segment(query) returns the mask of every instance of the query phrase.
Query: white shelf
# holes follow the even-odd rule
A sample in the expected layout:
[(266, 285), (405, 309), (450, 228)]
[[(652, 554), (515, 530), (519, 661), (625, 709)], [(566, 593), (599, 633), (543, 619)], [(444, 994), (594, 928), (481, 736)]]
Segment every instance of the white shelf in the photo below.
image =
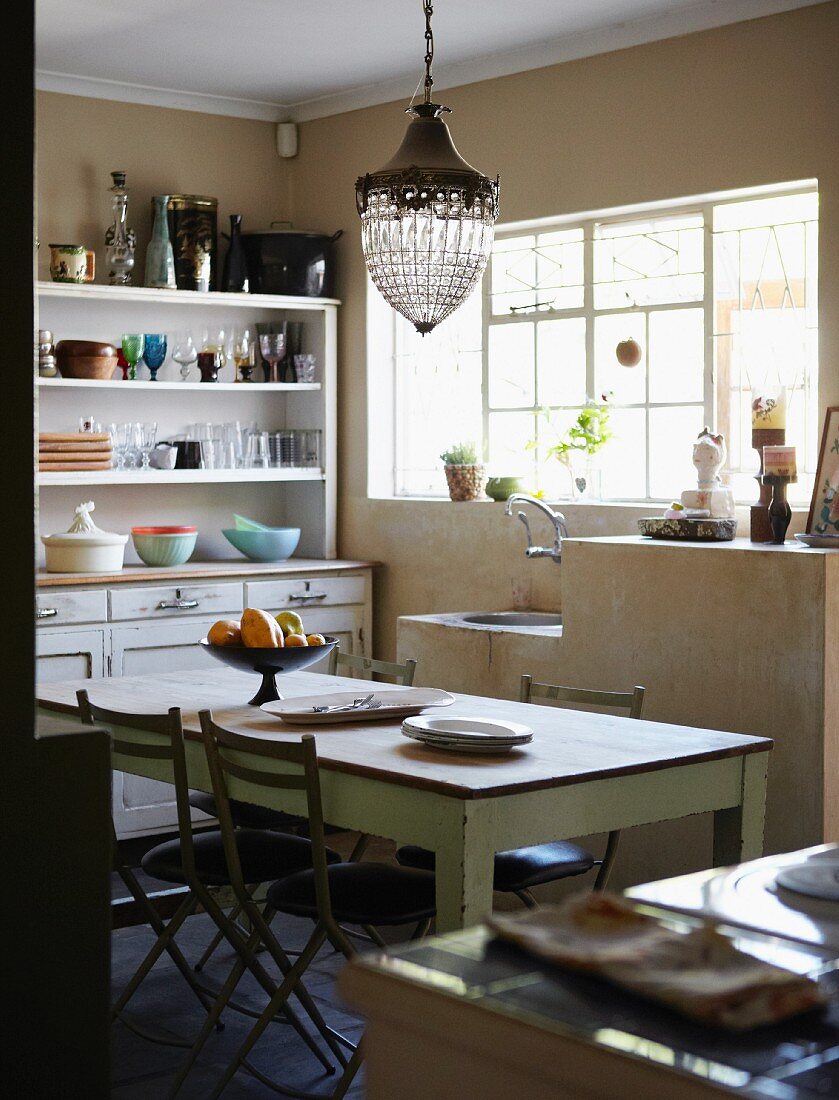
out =
[(132, 469), (120, 471), (114, 470), (50, 472), (39, 472), (38, 477), (38, 486), (125, 485), (177, 485), (205, 483), (305, 482), (324, 481), (323, 470), (312, 468), (270, 468), (263, 469), (221, 470), (191, 469), (166, 471), (153, 469), (146, 471)]
[(321, 383), (265, 383), (259, 382), (249, 383), (221, 382), (213, 383), (170, 381), (162, 381), (152, 382), (148, 379), (125, 382), (119, 377), (106, 380), (61, 378), (57, 377), (39, 378), (37, 379), (38, 387), (62, 389), (72, 388), (109, 389), (136, 389), (156, 392), (164, 390), (189, 390), (210, 393), (214, 391), (233, 391), (242, 396), (251, 396), (251, 390), (254, 396), (258, 393), (270, 393), (285, 392), (289, 393), (316, 392), (321, 390)]
[(40, 280), (36, 285), (37, 292), (40, 296), (83, 300), (87, 302), (112, 302), (116, 301), (178, 305), (241, 307), (253, 310), (297, 310), (320, 311), (325, 306), (338, 306), (340, 301), (335, 299), (257, 294), (185, 291), (130, 286), (126, 287), (92, 284), (66, 284)]

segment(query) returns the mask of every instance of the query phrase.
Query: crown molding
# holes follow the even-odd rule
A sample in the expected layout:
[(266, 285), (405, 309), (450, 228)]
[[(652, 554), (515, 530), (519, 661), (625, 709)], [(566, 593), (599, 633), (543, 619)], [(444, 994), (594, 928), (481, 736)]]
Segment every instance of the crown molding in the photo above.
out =
[[(819, 4), (824, 0), (699, 0), (686, 8), (616, 24), (581, 33), (565, 35), (513, 50), (490, 54), (435, 68), (434, 89), (441, 90), (488, 80), (657, 41)], [(272, 122), (291, 120), (301, 122), (410, 98), (415, 89), (416, 72), (389, 81), (373, 83), (306, 100), (286, 104), (160, 88), (47, 71), (36, 70), (36, 86), (39, 90)]]
[(160, 88), (36, 69), (35, 85), (38, 90), (129, 103), (271, 122), (285, 121), (291, 117), (291, 108), (284, 104)]

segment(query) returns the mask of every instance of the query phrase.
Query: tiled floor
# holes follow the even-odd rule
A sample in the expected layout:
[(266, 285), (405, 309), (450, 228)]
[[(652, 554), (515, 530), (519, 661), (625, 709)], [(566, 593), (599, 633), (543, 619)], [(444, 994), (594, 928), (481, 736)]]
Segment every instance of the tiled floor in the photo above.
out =
[[(112, 1027), (112, 1093), (115, 1100), (163, 1100), (186, 1053), (186, 1048), (167, 1046), (142, 1038), (118, 1021)], [(192, 1039), (202, 1027), (204, 1012), (167, 954), (162, 956), (126, 1008), (128, 1017), (143, 1029), (165, 1037)], [(328, 1096), (337, 1085), (338, 1075), (328, 1076), (299, 1036), (286, 1024), (271, 1024), (251, 1054), (252, 1063), (269, 1078), (303, 1092)], [(212, 1034), (178, 1096), (188, 1100), (205, 1100), (254, 1024), (253, 1019), (230, 1010), (224, 1013), (225, 1029)], [(304, 981), (327, 1022), (355, 1042), (363, 1030), (362, 1021), (345, 1007), (335, 990), (335, 978), (345, 963), (343, 957), (325, 946), (311, 965)], [(114, 998), (119, 994), (155, 940), (145, 925), (115, 931), (112, 936), (112, 974)], [(215, 927), (205, 914), (189, 918), (176, 938), (189, 963), (196, 962), (214, 935)], [(301, 949), (313, 927), (310, 921), (277, 915), (272, 927), (285, 950)], [(241, 1068), (224, 1093), (224, 1099), (275, 1097), (275, 1092)], [(221, 986), (235, 959), (231, 948), (221, 945), (201, 975), (207, 985)], [(246, 974), (237, 990), (236, 999), (259, 1011), (266, 1003), (265, 994), (251, 976)], [(369, 852), (372, 858), (392, 859), (393, 846), (385, 841), (374, 841)], [(355, 839), (345, 833), (330, 836), (330, 845), (348, 853)], [(347, 1096), (359, 1100), (363, 1095), (363, 1067)], [(278, 972), (265, 952), (259, 957), (271, 974)], [(126, 892), (115, 876), (112, 894), (119, 897)], [(159, 885), (139, 872), (139, 877), (146, 889)]]
[[(171, 1082), (186, 1052), (183, 1048), (161, 1045), (138, 1036), (119, 1021), (112, 1028), (113, 1096), (119, 1100), (155, 1100), (166, 1096)], [(145, 1029), (165, 1037), (193, 1038), (203, 1023), (203, 1010), (167, 955), (163, 956), (128, 1005), (127, 1016)], [(297, 1034), (286, 1024), (271, 1024), (253, 1051), (252, 1060), (258, 1069), (272, 1079), (305, 1092), (330, 1094), (338, 1078), (328, 1076)], [(227, 1010), (224, 1030), (212, 1034), (179, 1095), (188, 1100), (206, 1098), (254, 1023), (250, 1017)], [(362, 1030), (362, 1022), (342, 1004), (334, 988), (335, 976), (344, 964), (343, 957), (325, 947), (309, 969), (305, 983), (326, 1020), (356, 1042)], [(154, 940), (148, 928), (136, 927), (115, 931), (112, 942), (113, 987), (115, 995), (123, 988)], [(177, 939), (189, 962), (196, 961), (214, 934), (214, 926), (206, 915), (190, 917)], [(273, 928), (286, 949), (301, 948), (311, 929), (311, 922), (277, 916)], [(225, 1091), (224, 1097), (266, 1097), (277, 1095), (242, 1068)], [(203, 973), (204, 982), (220, 986), (234, 960), (231, 949), (221, 946)], [(237, 999), (257, 1010), (265, 1004), (265, 997), (257, 983), (247, 974), (237, 990)], [(363, 1096), (362, 1071), (348, 1095), (357, 1099)], [(263, 952), (261, 959), (270, 973), (276, 973), (276, 969)]]

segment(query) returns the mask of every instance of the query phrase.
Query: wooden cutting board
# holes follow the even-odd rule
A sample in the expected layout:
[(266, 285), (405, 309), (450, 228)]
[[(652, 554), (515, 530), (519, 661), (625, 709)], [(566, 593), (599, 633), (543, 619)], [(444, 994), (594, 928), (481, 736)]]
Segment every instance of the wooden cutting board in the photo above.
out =
[(64, 452), (57, 454), (39, 452), (39, 464), (54, 465), (70, 462), (82, 464), (93, 467), (99, 466), (104, 462), (110, 465), (112, 456), (110, 449), (106, 450), (74, 452), (76, 451)]
[(112, 469), (112, 461), (109, 459), (104, 461), (65, 461), (49, 462), (39, 461), (39, 471), (44, 472), (71, 471), (84, 471), (106, 469)]
[(39, 443), (68, 443), (91, 442), (110, 442), (110, 437), (108, 433), (104, 432), (100, 433), (39, 433)]
[(111, 441), (99, 441), (87, 442), (77, 438), (74, 442), (49, 442), (39, 441), (39, 454), (88, 451), (95, 452), (111, 452)]

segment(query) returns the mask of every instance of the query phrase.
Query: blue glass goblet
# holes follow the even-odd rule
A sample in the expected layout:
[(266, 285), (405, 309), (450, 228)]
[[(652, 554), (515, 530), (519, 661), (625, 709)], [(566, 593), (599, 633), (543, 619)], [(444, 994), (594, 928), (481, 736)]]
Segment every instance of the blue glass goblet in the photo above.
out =
[(145, 334), (144, 341), (143, 360), (150, 370), (150, 378), (153, 382), (157, 380), (156, 375), (166, 358), (167, 350), (167, 338), (165, 334)]

